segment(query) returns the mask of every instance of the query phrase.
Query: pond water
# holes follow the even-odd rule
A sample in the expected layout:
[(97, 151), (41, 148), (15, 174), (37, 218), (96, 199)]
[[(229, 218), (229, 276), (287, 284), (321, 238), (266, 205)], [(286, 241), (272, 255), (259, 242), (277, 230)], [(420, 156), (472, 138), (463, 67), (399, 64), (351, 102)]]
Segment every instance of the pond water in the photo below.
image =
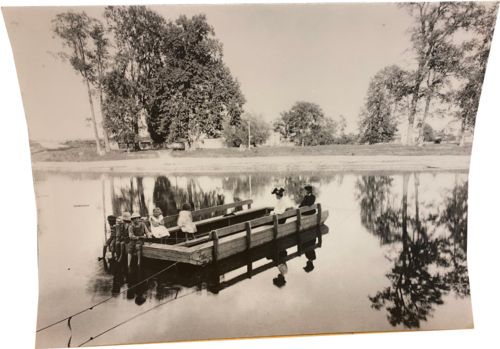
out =
[[(97, 345), (197, 339), (298, 334), (466, 328), (473, 326), (466, 258), (467, 244), (467, 197), (468, 179), (466, 173), (413, 173), (382, 175), (324, 173), (279, 173), (262, 175), (158, 176), (81, 175), (37, 173), (35, 177), (38, 210), (39, 290), (38, 329), (112, 296), (108, 301), (71, 319), (71, 331), (66, 321), (37, 333), (37, 347), (54, 347), (75, 346), (95, 337), (88, 345)], [(252, 266), (254, 271), (250, 279), (245, 262), (220, 269), (177, 266), (126, 292), (119, 293), (169, 264), (151, 261), (127, 275), (112, 267), (107, 269), (98, 259), (102, 250), (106, 215), (124, 211), (137, 211), (145, 215), (158, 205), (166, 215), (175, 214), (183, 202), (192, 202), (197, 209), (252, 198), (254, 207), (271, 206), (274, 200), (270, 194), (273, 187), (281, 184), (292, 201), (300, 202), (304, 184), (311, 184), (322, 207), (330, 213), (325, 225), (330, 229), (319, 242), (313, 237), (309, 244), (314, 250), (315, 259), (309, 254), (297, 254), (297, 246), (288, 246), (285, 283), (278, 286), (275, 280), (280, 271), (270, 258), (257, 258)], [(101, 333), (123, 322), (124, 323), (97, 337)]]

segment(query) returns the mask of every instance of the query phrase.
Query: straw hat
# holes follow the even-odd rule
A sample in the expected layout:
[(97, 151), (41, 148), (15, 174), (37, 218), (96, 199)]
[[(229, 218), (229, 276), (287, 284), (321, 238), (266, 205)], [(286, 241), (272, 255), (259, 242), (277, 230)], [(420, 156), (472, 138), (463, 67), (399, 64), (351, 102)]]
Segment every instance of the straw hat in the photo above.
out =
[(123, 212), (122, 217), (123, 221), (131, 221), (131, 214), (128, 212)]
[(141, 218), (140, 214), (139, 214), (135, 212), (134, 212), (131, 217), (132, 220), (137, 218)]

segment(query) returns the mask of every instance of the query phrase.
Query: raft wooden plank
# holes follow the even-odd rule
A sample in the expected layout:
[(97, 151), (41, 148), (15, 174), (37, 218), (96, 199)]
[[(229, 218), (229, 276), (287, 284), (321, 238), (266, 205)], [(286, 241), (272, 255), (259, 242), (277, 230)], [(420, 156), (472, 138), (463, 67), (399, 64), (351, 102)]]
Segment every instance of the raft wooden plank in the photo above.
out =
[[(219, 241), (218, 252), (218, 258), (223, 259), (246, 250), (246, 232), (244, 231), (226, 237)], [(273, 241), (273, 226), (268, 227), (264, 226), (263, 229), (252, 229), (252, 246), (254, 247)], [(212, 242), (208, 242), (192, 247), (194, 253), (196, 250), (196, 258), (200, 258), (204, 261), (212, 261), (211, 256), (213, 247)], [(291, 219), (290, 221), (279, 225), (277, 239), (296, 233), (296, 219)], [(316, 215), (302, 217), (302, 231), (316, 227), (317, 221)], [(322, 223), (328, 218), (328, 211), (323, 211), (322, 219)]]

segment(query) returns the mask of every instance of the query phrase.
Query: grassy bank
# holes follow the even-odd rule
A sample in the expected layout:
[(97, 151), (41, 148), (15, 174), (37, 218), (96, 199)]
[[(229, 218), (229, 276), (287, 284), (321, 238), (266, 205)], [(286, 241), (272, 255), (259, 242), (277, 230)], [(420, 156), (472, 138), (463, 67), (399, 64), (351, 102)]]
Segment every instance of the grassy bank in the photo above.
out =
[(186, 151), (150, 150), (134, 152), (118, 151), (112, 151), (102, 156), (97, 155), (93, 144), (89, 142), (66, 142), (64, 148), (58, 149), (45, 149), (39, 145), (32, 147), (32, 160), (36, 162), (59, 161), (93, 161), (139, 159), (150, 159), (165, 156), (171, 156), (175, 158), (219, 158), (252, 157), (287, 156), (370, 156), (381, 155), (404, 156), (447, 155), (470, 155), (471, 146), (460, 147), (454, 144), (427, 144), (422, 147), (393, 144), (361, 145), (334, 145), (303, 147), (260, 147), (248, 150), (242, 150), (235, 148), (211, 149), (202, 149)]

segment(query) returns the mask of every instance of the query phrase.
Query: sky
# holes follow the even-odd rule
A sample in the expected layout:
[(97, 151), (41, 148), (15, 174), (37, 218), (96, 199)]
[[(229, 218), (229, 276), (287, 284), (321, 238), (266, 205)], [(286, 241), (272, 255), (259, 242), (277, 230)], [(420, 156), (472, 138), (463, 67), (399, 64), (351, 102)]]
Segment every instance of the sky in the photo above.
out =
[[(149, 6), (167, 19), (175, 20), (181, 13), (190, 16), (203, 13), (214, 28), (216, 37), (222, 42), (225, 62), (239, 82), (246, 99), (244, 110), (261, 115), (271, 123), (298, 101), (307, 101), (319, 104), (328, 116), (337, 118), (342, 114), (346, 119), (348, 132), (357, 130), (359, 112), (363, 104), (370, 79), (383, 67), (394, 64), (409, 68), (413, 62), (408, 30), (413, 21), (405, 11), (394, 4), (298, 4), (294, 5), (179, 5)], [(12, 7), (3, 9), (4, 17), (12, 46), (31, 140), (61, 140), (92, 137), (92, 129), (89, 122), (90, 112), (85, 85), (68, 63), (60, 60), (56, 53), (64, 50), (61, 41), (52, 34), (51, 21), (56, 14), (70, 9), (86, 11), (90, 16), (102, 19), (103, 7)]]

